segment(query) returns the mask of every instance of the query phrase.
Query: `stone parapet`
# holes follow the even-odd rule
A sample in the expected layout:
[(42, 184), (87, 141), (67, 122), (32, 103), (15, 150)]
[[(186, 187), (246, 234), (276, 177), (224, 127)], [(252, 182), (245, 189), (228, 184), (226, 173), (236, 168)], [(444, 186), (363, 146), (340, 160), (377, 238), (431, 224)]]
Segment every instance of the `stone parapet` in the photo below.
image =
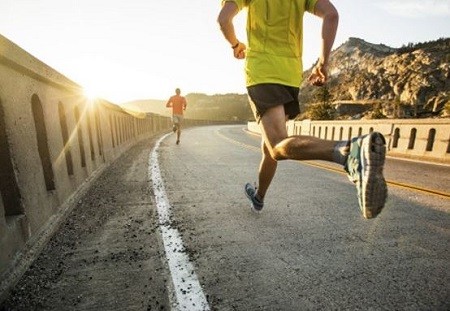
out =
[[(289, 135), (308, 135), (329, 140), (343, 140), (377, 131), (381, 133), (386, 137), (388, 150), (388, 156), (399, 157), (432, 162), (450, 164), (450, 119), (385, 119), (381, 120), (317, 121), (306, 120), (302, 121), (289, 121), (287, 125)], [(256, 122), (248, 122), (248, 130), (259, 133), (260, 129)]]

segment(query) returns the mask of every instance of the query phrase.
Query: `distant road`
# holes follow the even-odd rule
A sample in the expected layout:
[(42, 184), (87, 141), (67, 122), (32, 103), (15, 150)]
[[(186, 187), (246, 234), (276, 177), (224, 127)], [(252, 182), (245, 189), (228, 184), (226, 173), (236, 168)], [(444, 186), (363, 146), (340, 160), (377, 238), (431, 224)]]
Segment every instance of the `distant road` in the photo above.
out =
[[(182, 135), (181, 144), (177, 146), (173, 135), (166, 138), (159, 147), (160, 164), (168, 198), (172, 207), (174, 223), (180, 232), (212, 310), (306, 310), (357, 309), (371, 310), (390, 309), (415, 310), (441, 310), (450, 308), (450, 200), (448, 196), (450, 181), (450, 167), (416, 163), (392, 159), (387, 159), (386, 178), (404, 186), (389, 185), (389, 198), (385, 209), (379, 217), (373, 220), (364, 220), (360, 214), (354, 185), (332, 165), (330, 170), (318, 167), (329, 163), (285, 161), (281, 163), (261, 214), (252, 213), (243, 191), (243, 183), (256, 181), (259, 161), (259, 137), (245, 132), (242, 126), (201, 127), (185, 130)], [(437, 194), (426, 193), (422, 190), (434, 190)], [(409, 185), (423, 189), (419, 190), (409, 189)]]

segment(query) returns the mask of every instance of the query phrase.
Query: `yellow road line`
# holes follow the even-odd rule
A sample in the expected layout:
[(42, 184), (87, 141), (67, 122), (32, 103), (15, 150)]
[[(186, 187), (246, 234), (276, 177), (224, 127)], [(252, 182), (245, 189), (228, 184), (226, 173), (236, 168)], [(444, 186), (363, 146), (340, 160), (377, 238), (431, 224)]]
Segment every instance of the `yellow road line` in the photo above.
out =
[(216, 133), (218, 135), (222, 138), (234, 144), (244, 148), (249, 149), (253, 151), (260, 151), (260, 148), (246, 144), (240, 142), (230, 138), (224, 135), (217, 130)]
[[(415, 190), (429, 194), (431, 194), (444, 197), (446, 198), (450, 198), (450, 193), (432, 189), (422, 187), (414, 185), (399, 182), (391, 180), (386, 180), (387, 184), (403, 188)], [(341, 174), (346, 175), (346, 173), (334, 167), (329, 166), (322, 164), (312, 162), (308, 161), (301, 161), (302, 164), (304, 164), (336, 172)]]
[[(387, 184), (401, 188), (404, 188), (409, 190), (413, 190), (421, 192), (428, 194), (446, 198), (450, 200), (450, 193), (432, 189), (430, 189), (414, 185), (399, 182), (391, 180), (386, 180)], [(339, 174), (348, 175), (343, 171), (334, 167), (310, 161), (298, 161), (298, 163), (307, 165), (339, 173)], [(242, 147), (248, 149), (259, 152), (261, 149), (235, 140), (228, 137), (218, 131), (215, 132), (224, 139), (234, 144)]]

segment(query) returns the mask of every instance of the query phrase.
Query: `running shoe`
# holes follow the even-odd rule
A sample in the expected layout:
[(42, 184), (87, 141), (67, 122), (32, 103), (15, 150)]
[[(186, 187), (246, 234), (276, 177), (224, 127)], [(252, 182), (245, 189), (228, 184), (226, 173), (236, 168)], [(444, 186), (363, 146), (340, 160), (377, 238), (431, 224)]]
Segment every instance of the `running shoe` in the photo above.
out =
[(256, 192), (257, 188), (253, 186), (249, 183), (248, 182), (245, 186), (245, 193), (251, 202), (251, 206), (252, 210), (257, 212), (261, 211), (264, 205), (264, 203), (260, 201), (260, 200), (256, 198)]
[(385, 179), (383, 175), (383, 168), (385, 160), (386, 148), (386, 141), (382, 134), (377, 132), (373, 132), (370, 134), (353, 138), (351, 142), (350, 151), (345, 167), (348, 174), (349, 180), (356, 184), (358, 198), (361, 211), (363, 215), (366, 219), (374, 218), (380, 213), (384, 206), (387, 196), (387, 187)]

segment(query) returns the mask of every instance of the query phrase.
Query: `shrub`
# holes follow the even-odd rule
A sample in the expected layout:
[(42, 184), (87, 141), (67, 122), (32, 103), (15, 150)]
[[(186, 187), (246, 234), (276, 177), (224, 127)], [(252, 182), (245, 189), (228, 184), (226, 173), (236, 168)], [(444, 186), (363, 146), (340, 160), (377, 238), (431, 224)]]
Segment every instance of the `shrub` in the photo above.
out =
[(314, 120), (331, 120), (335, 119), (336, 111), (336, 110), (332, 104), (328, 102), (329, 103), (322, 103), (309, 105), (305, 113), (309, 119)]

